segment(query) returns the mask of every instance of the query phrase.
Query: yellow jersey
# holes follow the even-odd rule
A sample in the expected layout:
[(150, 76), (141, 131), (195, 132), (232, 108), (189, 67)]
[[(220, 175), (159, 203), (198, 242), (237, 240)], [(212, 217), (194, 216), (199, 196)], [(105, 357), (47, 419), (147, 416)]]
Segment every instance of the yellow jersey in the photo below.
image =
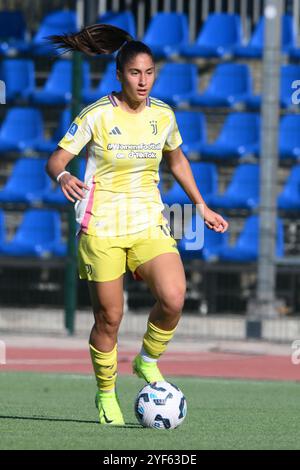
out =
[(79, 154), (83, 147), (87, 145), (87, 163), (84, 181), (89, 187), (83, 199), (75, 204), (76, 219), (84, 233), (96, 236), (122, 236), (140, 232), (151, 226), (162, 223), (164, 219), (162, 212), (164, 208), (158, 187), (159, 179), (159, 165), (164, 151), (172, 151), (182, 144), (173, 110), (166, 103), (151, 97), (147, 97), (145, 109), (138, 113), (129, 113), (120, 107), (112, 94), (104, 97), (82, 110), (58, 145), (67, 151), (75, 155)]

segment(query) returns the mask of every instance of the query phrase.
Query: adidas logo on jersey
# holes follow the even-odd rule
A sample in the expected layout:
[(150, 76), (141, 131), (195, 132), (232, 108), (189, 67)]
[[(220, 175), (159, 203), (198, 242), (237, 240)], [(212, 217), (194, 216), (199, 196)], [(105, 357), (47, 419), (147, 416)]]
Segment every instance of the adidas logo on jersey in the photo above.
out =
[(109, 133), (109, 135), (121, 135), (121, 132), (117, 126), (115, 126)]

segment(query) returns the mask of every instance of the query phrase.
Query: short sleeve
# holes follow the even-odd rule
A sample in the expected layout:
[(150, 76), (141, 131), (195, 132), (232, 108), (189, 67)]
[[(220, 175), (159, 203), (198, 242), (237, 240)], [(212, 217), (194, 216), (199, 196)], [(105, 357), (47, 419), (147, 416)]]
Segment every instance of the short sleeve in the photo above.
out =
[(78, 115), (75, 119), (70, 126), (67, 132), (58, 144), (62, 148), (67, 151), (75, 155), (78, 155), (82, 149), (92, 138), (92, 130), (87, 115), (81, 119)]
[(163, 150), (164, 151), (170, 151), (174, 150), (179, 147), (182, 143), (182, 139), (179, 131), (174, 113), (172, 110), (171, 116), (171, 120), (169, 129), (168, 133)]

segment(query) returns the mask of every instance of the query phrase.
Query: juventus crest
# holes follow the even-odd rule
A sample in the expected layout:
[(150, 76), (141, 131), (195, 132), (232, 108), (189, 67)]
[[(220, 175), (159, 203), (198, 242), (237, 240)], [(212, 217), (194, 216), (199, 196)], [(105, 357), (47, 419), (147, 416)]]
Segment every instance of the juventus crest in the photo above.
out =
[(157, 121), (150, 121), (150, 124), (152, 128), (152, 133), (153, 135), (157, 135), (158, 132)]

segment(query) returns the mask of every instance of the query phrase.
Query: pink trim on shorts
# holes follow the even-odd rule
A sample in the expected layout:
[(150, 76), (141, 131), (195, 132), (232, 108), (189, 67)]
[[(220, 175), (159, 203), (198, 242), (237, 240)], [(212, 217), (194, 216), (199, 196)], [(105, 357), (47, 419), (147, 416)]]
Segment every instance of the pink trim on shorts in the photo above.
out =
[(87, 232), (88, 227), (92, 213), (91, 213), (94, 200), (94, 196), (95, 188), (96, 184), (93, 176), (93, 183), (92, 181), (93, 186), (90, 193), (89, 199), (85, 213), (81, 225), (81, 229), (83, 232)]

